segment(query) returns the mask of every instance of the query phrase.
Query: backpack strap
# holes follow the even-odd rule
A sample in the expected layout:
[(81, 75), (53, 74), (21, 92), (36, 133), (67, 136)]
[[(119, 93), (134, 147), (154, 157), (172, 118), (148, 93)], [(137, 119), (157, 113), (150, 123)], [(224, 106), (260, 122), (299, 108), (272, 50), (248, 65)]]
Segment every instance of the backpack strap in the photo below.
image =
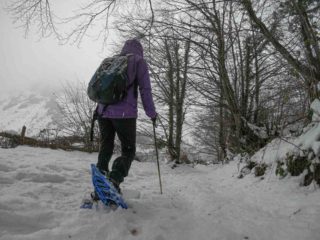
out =
[(137, 98), (138, 98), (138, 82), (136, 78), (135, 78), (133, 82), (134, 83), (129, 84), (127, 88), (127, 92), (131, 87), (134, 87), (134, 97)]
[(138, 82), (136, 78), (135, 77), (134, 84), (134, 95), (137, 100), (138, 97)]
[[(138, 82), (136, 78), (135, 78), (133, 82), (127, 86), (127, 90), (129, 90), (133, 85), (134, 89), (134, 96), (137, 100), (138, 96)], [(130, 53), (125, 55), (129, 58), (130, 56), (134, 56), (134, 54)], [(135, 68), (136, 70), (136, 65)]]
[(94, 109), (93, 116), (91, 122), (90, 137), (90, 141), (93, 142), (94, 128), (95, 121), (98, 119), (98, 110), (97, 112), (98, 108), (98, 106), (97, 104), (95, 111)]

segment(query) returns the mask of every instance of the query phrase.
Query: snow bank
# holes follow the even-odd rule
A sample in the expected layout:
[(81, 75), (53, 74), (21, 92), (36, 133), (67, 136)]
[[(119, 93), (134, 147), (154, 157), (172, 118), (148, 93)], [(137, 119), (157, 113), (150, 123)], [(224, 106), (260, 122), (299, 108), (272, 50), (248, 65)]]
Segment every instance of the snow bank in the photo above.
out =
[(313, 180), (320, 185), (320, 163), (319, 165), (320, 149), (320, 101), (317, 99), (310, 105), (313, 113), (313, 121), (307, 126), (303, 130), (302, 134), (297, 137), (285, 137), (274, 139), (273, 141), (257, 152), (251, 157), (251, 161), (259, 163), (267, 163), (273, 170), (273, 174), (279, 174), (280, 177), (284, 177), (288, 175), (288, 173), (295, 176), (301, 174), (300, 184), (305, 186), (310, 185)]
[(317, 99), (312, 103), (311, 108), (313, 112), (313, 119), (312, 123), (308, 125), (300, 136), (296, 137), (287, 137), (279, 138), (275, 139), (270, 143), (253, 155), (251, 159), (255, 161), (259, 161), (269, 163), (273, 163), (286, 157), (288, 153), (298, 153), (302, 151), (308, 151), (312, 150), (316, 156), (319, 156), (320, 152), (320, 101)]
[(313, 113), (312, 120), (313, 121), (315, 122), (320, 121), (320, 100), (318, 99), (317, 99), (313, 101), (310, 107)]

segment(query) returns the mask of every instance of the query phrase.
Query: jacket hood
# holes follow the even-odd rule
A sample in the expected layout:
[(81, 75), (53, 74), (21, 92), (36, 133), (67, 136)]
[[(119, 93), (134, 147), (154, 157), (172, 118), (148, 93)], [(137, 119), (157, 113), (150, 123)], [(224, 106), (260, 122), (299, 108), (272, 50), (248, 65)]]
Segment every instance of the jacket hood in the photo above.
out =
[(139, 40), (135, 39), (129, 39), (131, 40), (127, 40), (124, 45), (121, 52), (121, 55), (132, 54), (138, 55), (142, 57), (143, 57), (143, 48)]

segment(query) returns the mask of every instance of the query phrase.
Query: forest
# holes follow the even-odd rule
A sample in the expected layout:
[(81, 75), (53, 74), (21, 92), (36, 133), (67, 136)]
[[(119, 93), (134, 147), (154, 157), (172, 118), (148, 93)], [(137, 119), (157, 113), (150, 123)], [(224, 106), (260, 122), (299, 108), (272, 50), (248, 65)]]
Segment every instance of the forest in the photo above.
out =
[[(6, 0), (2, 6), (25, 37), (38, 37), (39, 41), (31, 44), (38, 57), (31, 58), (31, 51), (21, 51), (30, 46), (9, 36), (0, 50), (9, 49), (0, 59), (4, 59), (0, 79), (3, 89), (13, 64), (12, 84), (15, 92), (23, 80), (26, 87), (32, 81), (27, 75), (37, 78), (37, 68), (42, 68), (41, 82), (47, 90), (45, 96), (25, 92), (18, 96), (0, 96), (0, 129), (22, 127), (21, 135), (15, 131), (0, 131), (0, 240), (41, 240), (45, 239), (110, 240), (128, 239), (169, 240), (319, 240), (320, 201), (320, 0), (314, 0), (38, 0)], [(145, 112), (142, 92), (138, 98), (139, 112), (135, 134), (127, 132), (135, 142), (124, 147), (117, 138), (115, 144), (103, 143), (103, 126), (93, 125), (92, 120), (97, 103), (88, 98), (88, 77), (79, 74), (74, 82), (64, 79), (60, 92), (54, 92), (50, 81), (58, 81), (57, 76), (73, 76), (65, 72), (82, 65), (82, 74), (97, 61), (97, 66), (92, 71), (92, 76), (103, 59), (118, 54), (128, 39), (142, 44), (147, 68), (142, 73), (149, 73), (157, 116)], [(80, 51), (81, 47), (96, 50), (93, 46), (99, 42), (101, 48), (96, 59), (86, 51)], [(36, 62), (36, 67), (28, 69), (21, 66), (29, 66), (25, 59)], [(13, 25), (0, 21), (0, 25), (10, 30)], [(49, 39), (65, 48), (46, 44)], [(112, 179), (112, 173), (119, 173), (118, 179)], [(38, 133), (30, 137), (29, 128)], [(118, 137), (124, 142), (125, 132)], [(100, 155), (104, 146), (104, 156)], [(94, 130), (91, 142), (92, 126)]]
[[(18, 0), (7, 4), (6, 9), (12, 14), (17, 24), (21, 25), (27, 35), (32, 28), (42, 37), (53, 37), (62, 43), (81, 44), (84, 38), (93, 35), (106, 43), (111, 29), (117, 32), (121, 43), (130, 38), (138, 38), (143, 44), (152, 80), (153, 92), (158, 113), (159, 144), (165, 148), (173, 161), (180, 163), (188, 160), (187, 151), (207, 154), (222, 162), (231, 153), (253, 153), (277, 137), (281, 137), (288, 133), (299, 135), (303, 126), (311, 122), (310, 104), (319, 97), (320, 61), (319, 33), (320, 27), (319, 22), (320, 6), (317, 0), (300, 0), (266, 1), (260, 0), (216, 1), (194, 0), (152, 1), (131, 1), (101, 0), (85, 1), (77, 11), (66, 9), (70, 16), (61, 18), (55, 10), (55, 2), (48, 0)], [(90, 122), (94, 105), (86, 96), (86, 86), (80, 83), (78, 87), (66, 85), (64, 95), (57, 101), (65, 119), (61, 123), (61, 129), (71, 135), (81, 135), (85, 143), (89, 144)], [(150, 121), (142, 120), (139, 124), (139, 132), (143, 135), (152, 136)], [(114, 49), (115, 54), (119, 50), (122, 44)]]

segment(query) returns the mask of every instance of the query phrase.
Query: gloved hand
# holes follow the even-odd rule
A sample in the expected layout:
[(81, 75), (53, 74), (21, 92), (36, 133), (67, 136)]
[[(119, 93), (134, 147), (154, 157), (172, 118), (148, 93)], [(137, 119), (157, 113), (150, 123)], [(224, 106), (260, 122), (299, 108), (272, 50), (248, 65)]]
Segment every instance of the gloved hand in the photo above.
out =
[(156, 125), (158, 114), (156, 113), (155, 117), (151, 118), (152, 121), (154, 126), (156, 126)]

